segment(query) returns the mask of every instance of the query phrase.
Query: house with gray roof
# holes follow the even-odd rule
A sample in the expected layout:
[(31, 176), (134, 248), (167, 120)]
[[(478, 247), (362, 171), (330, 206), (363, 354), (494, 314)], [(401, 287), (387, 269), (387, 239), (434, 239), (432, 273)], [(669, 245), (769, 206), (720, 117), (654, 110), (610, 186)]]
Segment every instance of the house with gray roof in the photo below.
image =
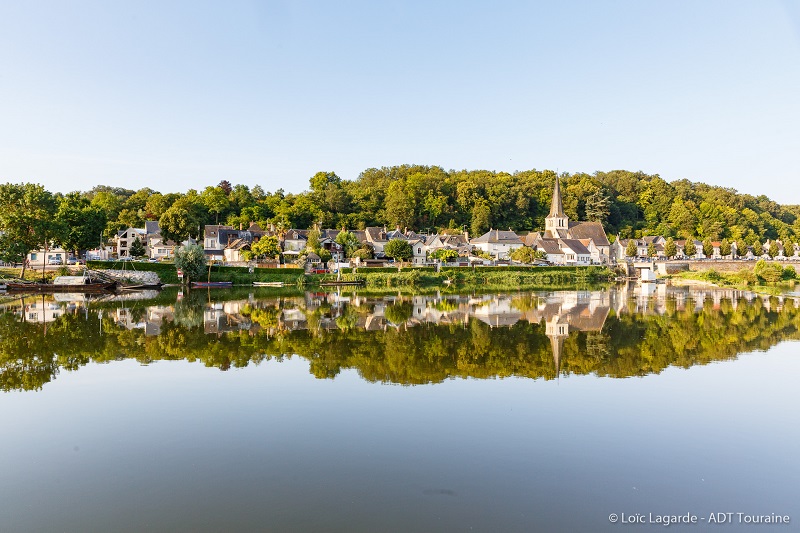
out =
[(510, 230), (506, 231), (497, 229), (492, 229), (480, 237), (471, 240), (470, 244), (479, 249), (498, 259), (508, 259), (511, 253), (515, 250), (521, 248), (523, 244), (521, 239), (514, 231)]

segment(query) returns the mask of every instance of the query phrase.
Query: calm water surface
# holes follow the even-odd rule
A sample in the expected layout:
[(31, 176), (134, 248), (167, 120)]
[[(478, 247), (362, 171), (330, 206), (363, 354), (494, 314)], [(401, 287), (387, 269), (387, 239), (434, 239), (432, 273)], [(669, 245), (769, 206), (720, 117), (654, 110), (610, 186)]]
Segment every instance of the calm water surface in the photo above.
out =
[[(591, 292), (402, 296), (316, 294), (273, 296), (269, 291), (192, 293), (177, 300), (174, 292), (143, 300), (28, 299), (7, 302), (0, 312), (0, 531), (608, 531), (664, 529), (660, 525), (609, 523), (609, 515), (697, 515), (699, 524), (671, 526), (683, 531), (729, 530), (794, 531), (800, 518), (797, 399), (800, 300), (756, 297), (738, 292), (659, 288), (642, 293), (638, 288)], [(789, 514), (790, 525), (739, 525), (706, 525), (710, 513)]]

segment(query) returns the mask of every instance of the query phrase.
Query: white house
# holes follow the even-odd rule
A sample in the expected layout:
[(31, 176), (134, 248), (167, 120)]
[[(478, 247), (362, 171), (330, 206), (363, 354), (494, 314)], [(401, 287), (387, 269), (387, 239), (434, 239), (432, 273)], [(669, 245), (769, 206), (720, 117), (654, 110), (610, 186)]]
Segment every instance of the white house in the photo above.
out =
[(47, 265), (53, 263), (57, 263), (63, 265), (67, 263), (68, 252), (60, 247), (47, 248), (46, 254), (44, 249), (31, 251), (26, 257), (26, 259), (31, 267)]
[(522, 247), (523, 243), (519, 236), (513, 231), (504, 231), (492, 229), (480, 237), (471, 240), (470, 244), (479, 249), (498, 259), (508, 259), (510, 255), (513, 251)]

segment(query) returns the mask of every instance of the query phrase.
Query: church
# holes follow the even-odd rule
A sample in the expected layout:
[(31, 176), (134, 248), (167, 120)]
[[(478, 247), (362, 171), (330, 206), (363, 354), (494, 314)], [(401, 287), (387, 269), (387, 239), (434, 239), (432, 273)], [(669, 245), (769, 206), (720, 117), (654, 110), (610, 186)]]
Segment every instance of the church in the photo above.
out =
[(570, 221), (563, 210), (559, 178), (556, 177), (550, 211), (545, 220), (545, 233), (536, 232), (527, 235), (522, 239), (524, 244), (538, 250), (543, 250), (547, 255), (548, 261), (554, 264), (572, 265), (595, 264), (608, 264), (610, 260), (610, 244), (602, 224), (598, 222), (588, 222)]

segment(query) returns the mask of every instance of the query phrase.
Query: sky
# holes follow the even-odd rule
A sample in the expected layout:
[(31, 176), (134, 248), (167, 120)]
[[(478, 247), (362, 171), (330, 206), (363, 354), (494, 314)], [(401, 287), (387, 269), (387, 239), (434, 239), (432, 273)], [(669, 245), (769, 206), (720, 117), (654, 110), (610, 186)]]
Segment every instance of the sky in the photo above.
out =
[(0, 1), (0, 182), (39, 182), (52, 191), (87, 190), (98, 184), (175, 193), (215, 185), (221, 180), (295, 193), (307, 189), (310, 176), (324, 169), (351, 181), (367, 168), (406, 164), (439, 165), (446, 169), (483, 169), (511, 172), (536, 168), (589, 173), (622, 169), (658, 174), (668, 181), (684, 178), (768, 196), (781, 203), (800, 205), (800, 2), (792, 0), (732, 1), (416, 1), (140, 1), (130, 2), (40, 0), (35, 2)]

